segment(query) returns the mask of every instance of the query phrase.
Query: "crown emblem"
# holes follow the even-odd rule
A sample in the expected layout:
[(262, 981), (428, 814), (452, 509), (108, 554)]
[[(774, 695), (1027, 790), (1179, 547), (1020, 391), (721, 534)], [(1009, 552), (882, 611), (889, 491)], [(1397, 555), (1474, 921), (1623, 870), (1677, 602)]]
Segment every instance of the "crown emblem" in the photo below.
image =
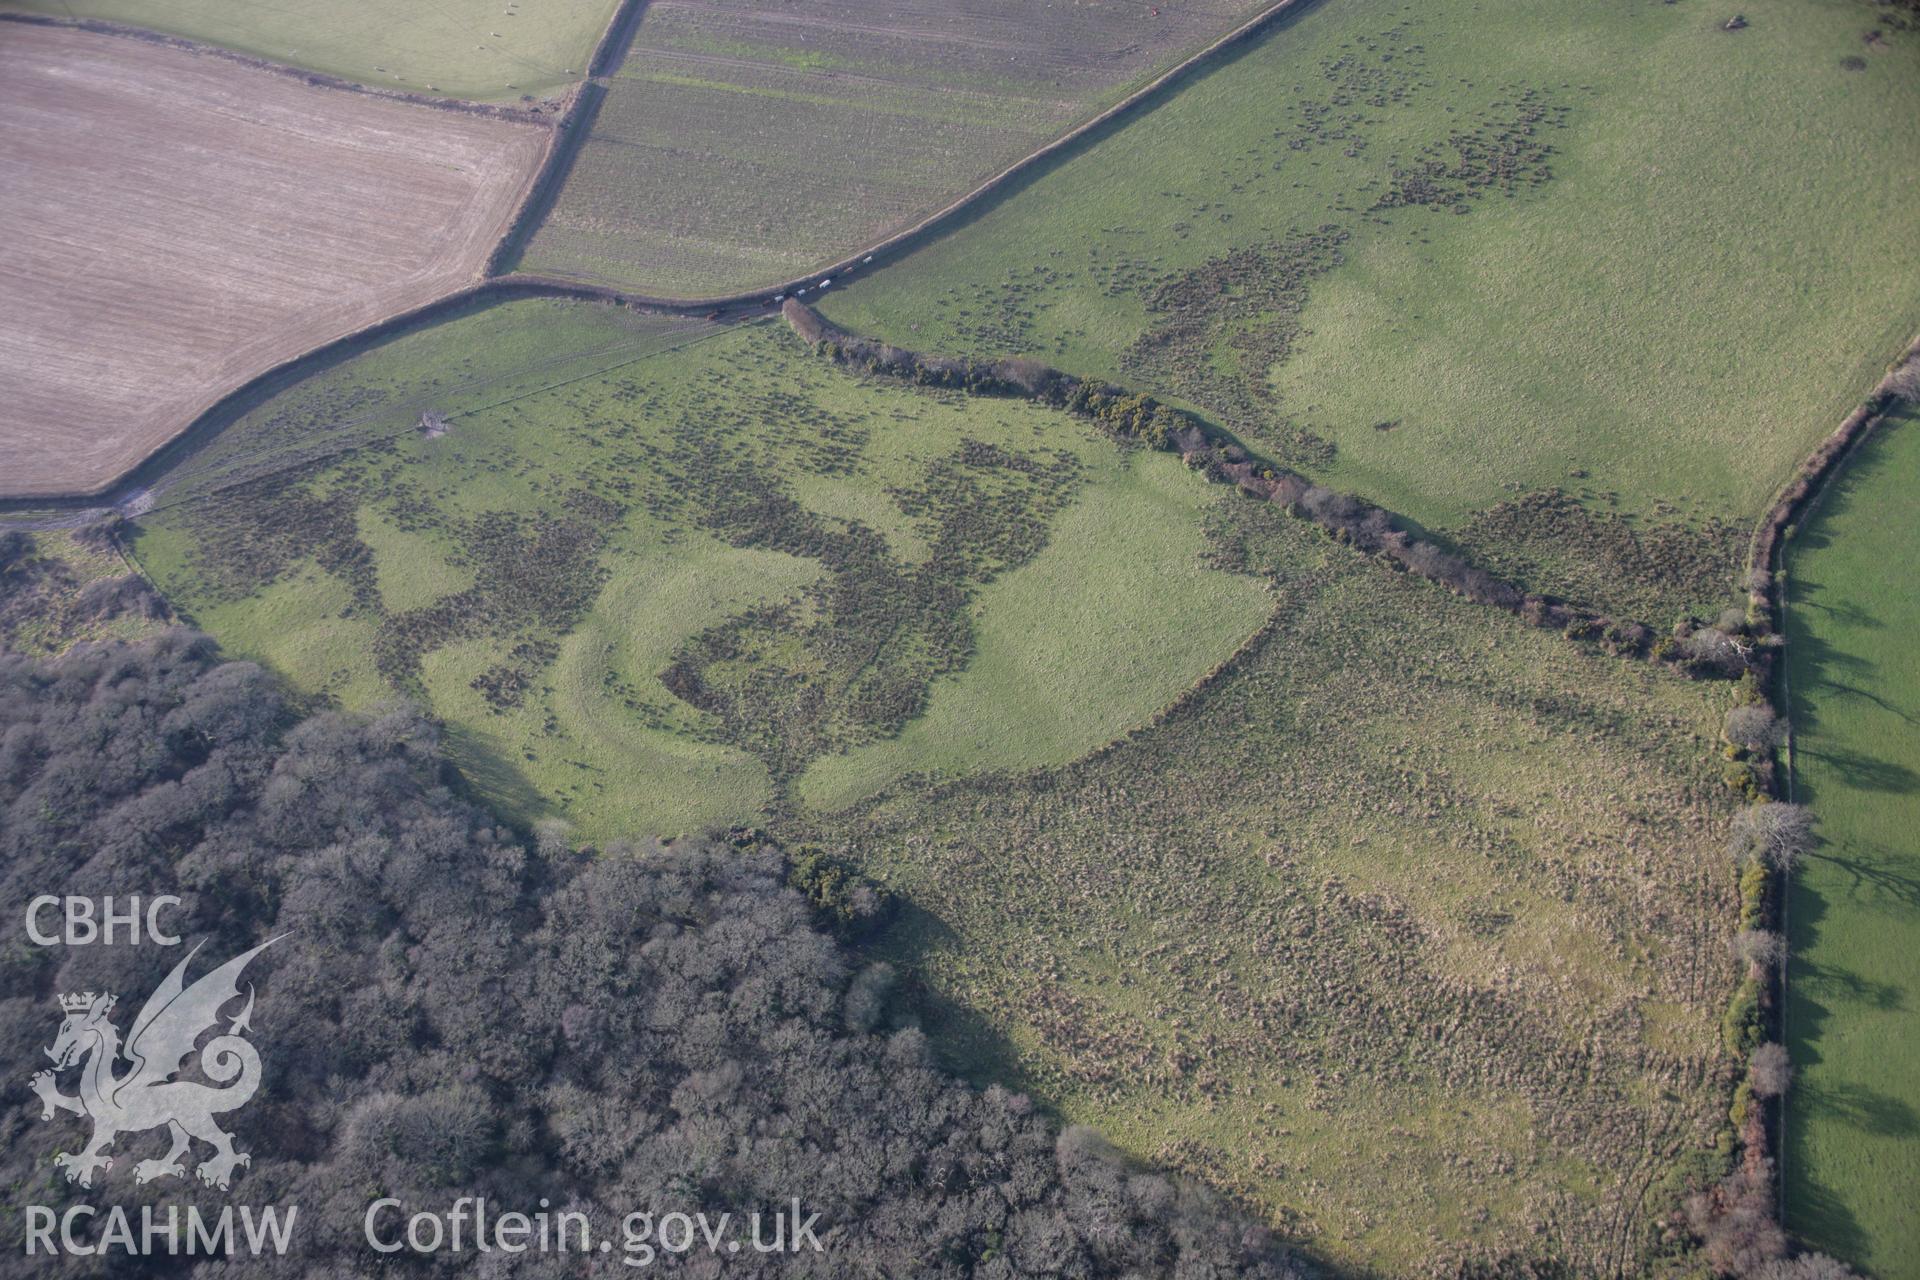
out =
[[(62, 1009), (68, 1013), (85, 1012), (91, 1009), (96, 998), (95, 993), (88, 991), (82, 993), (72, 994), (64, 994), (58, 997)], [(104, 999), (102, 1010), (110, 1009), (118, 998), (108, 994)]]

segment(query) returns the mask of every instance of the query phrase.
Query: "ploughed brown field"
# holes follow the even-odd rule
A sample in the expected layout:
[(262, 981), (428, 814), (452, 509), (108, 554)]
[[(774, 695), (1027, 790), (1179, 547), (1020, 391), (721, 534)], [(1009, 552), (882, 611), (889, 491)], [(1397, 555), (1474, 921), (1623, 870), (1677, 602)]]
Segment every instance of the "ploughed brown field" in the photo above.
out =
[(549, 135), (542, 127), (326, 89), (233, 61), (124, 37), (9, 23), (0, 29), (0, 280), (0, 498), (102, 492), (225, 395), (274, 365), (473, 282), (531, 180)]

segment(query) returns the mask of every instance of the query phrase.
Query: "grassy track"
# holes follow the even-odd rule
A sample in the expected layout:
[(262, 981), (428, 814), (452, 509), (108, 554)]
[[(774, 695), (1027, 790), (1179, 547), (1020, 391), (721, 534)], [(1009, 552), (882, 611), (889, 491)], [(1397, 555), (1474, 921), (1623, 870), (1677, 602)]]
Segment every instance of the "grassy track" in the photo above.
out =
[[(297, 384), (252, 410), (167, 481), (135, 544), (145, 570), (232, 652), (266, 661), (307, 691), (359, 708), (402, 694), (423, 698), (448, 725), (455, 756), (497, 804), (522, 819), (559, 813), (593, 838), (763, 819), (812, 762), (862, 747), (880, 755), (837, 783), (837, 797), (856, 800), (899, 770), (1013, 768), (1067, 759), (1144, 720), (1232, 650), (1265, 616), (1259, 582), (1202, 566), (1200, 521), (1224, 496), (1162, 455), (1131, 455), (1071, 418), (1023, 403), (979, 402), (853, 379), (805, 353), (781, 325), (725, 331), (590, 305), (531, 301), (491, 307), (398, 337)], [(916, 725), (894, 739), (937, 679), (943, 707), (1003, 727), (1043, 697), (1062, 711), (1046, 734), (971, 738), (964, 752)], [(1018, 633), (1070, 638), (1056, 671), (1009, 670), (1009, 624)], [(445, 419), (445, 435), (419, 429), (426, 412)]]
[(1912, 639), (1920, 629), (1920, 526), (1912, 518), (1912, 483), (1920, 468), (1920, 425), (1910, 415), (1872, 435), (1827, 492), (1813, 521), (1791, 544), (1788, 667), (1793, 697), (1795, 798), (1812, 805), (1821, 820), (1822, 848), (1794, 878), (1789, 905), (1792, 956), (1787, 1008), (1789, 1047), (1800, 1068), (1786, 1123), (1785, 1196), (1788, 1225), (1816, 1245), (1891, 1280), (1920, 1277), (1920, 1221), (1912, 1211), (1920, 1172), (1920, 964), (1920, 845), (1920, 660)]
[(305, 68), (372, 85), (482, 101), (546, 96), (582, 78), (594, 45), (613, 13), (617, 0), (436, 0), (431, 3), (389, 3), (384, 0), (301, 0), (275, 4), (264, 0), (6, 0), (2, 8), (67, 17), (103, 18), (218, 45), (279, 63)]
[[(1456, 537), (1548, 589), (1599, 589), (1627, 576), (1605, 559), (1610, 541), (1676, 532), (1657, 556), (1624, 554), (1652, 582), (1618, 602), (1665, 622), (1674, 610), (1715, 606), (1737, 568), (1740, 531), (1804, 451), (1919, 322), (1920, 266), (1906, 246), (1920, 163), (1920, 35), (1865, 42), (1879, 11), (1859, 0), (1765, 1), (1732, 33), (1696, 4), (1565, 7), (1520, 0), (1401, 5), (1385, 0), (1347, 0), (1313, 9), (1164, 104), (897, 265), (827, 295), (822, 310), (847, 327), (932, 351), (1033, 352), (1053, 363), (1181, 397), (1302, 467)], [(1498, 505), (1558, 488), (1582, 502), (1578, 523)], [(1689, 540), (1713, 553), (1687, 564)]]

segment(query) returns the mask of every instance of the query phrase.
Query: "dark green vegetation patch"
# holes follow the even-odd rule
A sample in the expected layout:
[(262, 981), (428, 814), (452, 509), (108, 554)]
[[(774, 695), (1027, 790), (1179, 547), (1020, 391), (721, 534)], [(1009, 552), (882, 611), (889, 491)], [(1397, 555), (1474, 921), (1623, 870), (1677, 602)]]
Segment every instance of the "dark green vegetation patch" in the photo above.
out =
[(1082, 467), (1074, 453), (1036, 454), (965, 439), (952, 455), (935, 461), (915, 483), (888, 492), (929, 552), (919, 564), (897, 558), (879, 532), (858, 523), (838, 527), (801, 507), (756, 470), (712, 458), (726, 447), (702, 444), (705, 462), (687, 488), (701, 523), (736, 546), (763, 548), (819, 560), (827, 573), (800, 598), (737, 616), (692, 638), (662, 678), (667, 687), (687, 702), (720, 718), (724, 739), (760, 757), (783, 785), (823, 752), (846, 750), (895, 733), (923, 709), (933, 680), (960, 670), (974, 650), (969, 604), (976, 590), (1004, 571), (1028, 563), (1045, 546), (1051, 522), (1080, 487)]

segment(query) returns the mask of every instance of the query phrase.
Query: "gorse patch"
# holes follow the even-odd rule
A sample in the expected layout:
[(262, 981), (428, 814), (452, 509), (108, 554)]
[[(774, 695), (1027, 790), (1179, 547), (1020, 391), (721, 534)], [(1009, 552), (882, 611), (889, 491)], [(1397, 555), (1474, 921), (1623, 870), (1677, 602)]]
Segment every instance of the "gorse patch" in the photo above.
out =
[[(1234, 430), (1252, 432), (1273, 416), (1273, 396), (1266, 373), (1289, 355), (1312, 278), (1339, 265), (1347, 231), (1334, 226), (1264, 244), (1231, 250), (1199, 267), (1162, 278), (1143, 295), (1153, 327), (1139, 338), (1122, 361), (1131, 374), (1183, 398), (1211, 406)], [(1308, 431), (1265, 430), (1280, 462), (1298, 466), (1325, 465), (1332, 448)]]
[(1542, 128), (1565, 126), (1568, 108), (1552, 104), (1541, 90), (1527, 90), (1513, 103), (1497, 103), (1477, 129), (1451, 133), (1445, 141), (1423, 147), (1414, 163), (1392, 165), (1388, 190), (1372, 204), (1374, 210), (1414, 206), (1444, 207), (1462, 213), (1473, 196), (1494, 192), (1512, 196), (1524, 186), (1543, 184), (1553, 176), (1547, 162), (1554, 149), (1539, 137)]
[[(1210, 409), (1230, 428), (1262, 440), (1284, 464), (1306, 467), (1325, 466), (1333, 458), (1334, 446), (1299, 421), (1297, 407), (1281, 403), (1270, 375), (1291, 357), (1314, 280), (1341, 266), (1358, 222), (1386, 211), (1420, 207), (1466, 213), (1475, 201), (1494, 194), (1510, 196), (1551, 179), (1545, 130), (1565, 126), (1569, 109), (1541, 89), (1525, 89), (1487, 109), (1476, 124), (1419, 147), (1411, 157), (1389, 161), (1382, 189), (1361, 214), (1350, 202), (1383, 184), (1378, 176), (1360, 182), (1334, 202), (1341, 219), (1225, 251), (1194, 267), (1105, 285), (1110, 296), (1132, 292), (1144, 303), (1150, 326), (1121, 357), (1121, 367), (1135, 379)], [(1339, 143), (1345, 157), (1356, 158), (1364, 147), (1365, 127), (1379, 113), (1422, 104), (1425, 84), (1419, 46), (1404, 42), (1408, 28), (1401, 25), (1367, 47), (1374, 59), (1350, 53), (1323, 62), (1324, 96), (1304, 96), (1284, 109), (1295, 118), (1273, 135), (1286, 147), (1272, 169), (1281, 174), (1305, 152)]]
[[(624, 506), (582, 490), (565, 495), (561, 513), (529, 516), (513, 512), (485, 512), (460, 530), (459, 551), (449, 561), (473, 569), (477, 585), (422, 608), (384, 617), (376, 645), (380, 670), (397, 686), (412, 687), (421, 654), (455, 641), (482, 635), (505, 641), (518, 636), (564, 635), (578, 623), (609, 576), (598, 560), (610, 530), (624, 514)], [(520, 682), (497, 681), (488, 697), (498, 705), (514, 705), (534, 664), (550, 661), (557, 652), (550, 642), (537, 639), (519, 641), (513, 651)]]
[(1470, 555), (1499, 575), (1605, 609), (1663, 624), (1688, 613), (1710, 616), (1724, 606), (1729, 583), (1736, 582), (1751, 533), (1732, 521), (1709, 517), (1690, 523), (1672, 511), (1663, 519), (1634, 521), (1555, 488), (1526, 494), (1477, 514), (1458, 532), (1457, 541)]

